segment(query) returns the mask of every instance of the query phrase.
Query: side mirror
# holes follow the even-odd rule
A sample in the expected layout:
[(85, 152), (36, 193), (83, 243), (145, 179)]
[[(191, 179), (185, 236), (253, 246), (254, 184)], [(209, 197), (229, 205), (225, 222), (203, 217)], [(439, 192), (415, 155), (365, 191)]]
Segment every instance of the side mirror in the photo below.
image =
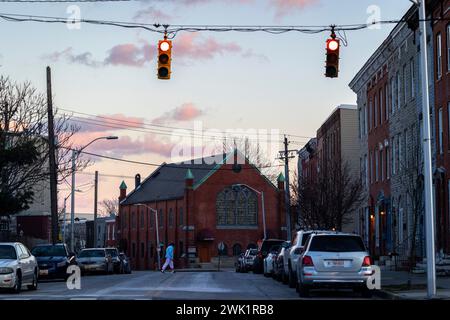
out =
[(29, 257), (25, 254), (21, 254), (19, 257), (20, 261), (21, 260), (28, 258)]

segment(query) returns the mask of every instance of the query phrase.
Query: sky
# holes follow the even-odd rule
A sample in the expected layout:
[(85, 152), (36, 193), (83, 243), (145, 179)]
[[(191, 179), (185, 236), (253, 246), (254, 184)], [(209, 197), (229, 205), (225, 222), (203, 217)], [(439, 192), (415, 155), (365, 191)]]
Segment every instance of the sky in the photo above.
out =
[[(79, 112), (74, 116), (91, 118), (90, 123), (73, 117), (81, 129), (74, 137), (74, 145), (82, 146), (98, 136), (117, 135), (119, 140), (101, 140), (91, 145), (86, 151), (120, 158), (153, 163), (172, 162), (171, 154), (175, 141), (167, 132), (163, 135), (147, 131), (148, 125), (192, 129), (198, 127), (223, 130), (250, 129), (292, 135), (290, 149), (299, 149), (316, 131), (337, 105), (356, 103), (356, 96), (347, 85), (392, 29), (394, 25), (383, 25), (378, 28), (346, 32), (348, 45), (340, 50), (340, 68), (339, 79), (324, 78), (325, 42), (329, 34), (286, 33), (279, 35), (264, 33), (211, 32), (193, 33), (179, 32), (173, 40), (171, 81), (158, 80), (156, 76), (156, 46), (162, 35), (147, 31), (109, 26), (81, 24), (80, 28), (70, 28), (66, 25), (31, 22), (8, 22), (0, 19), (0, 74), (19, 82), (31, 81), (38, 90), (45, 92), (45, 66), (51, 66), (52, 72), (54, 103), (61, 113)], [(70, 18), (79, 13), (82, 19), (185, 25), (329, 25), (365, 23), (374, 19), (388, 20), (401, 18), (412, 3), (408, 0), (144, 0), (140, 1), (95, 3), (0, 3), (1, 14), (20, 14)], [(125, 180), (130, 192), (134, 185), (133, 176), (138, 173), (144, 178), (155, 170), (154, 166), (138, 165), (91, 157), (91, 166), (76, 174), (76, 185), (82, 192), (76, 194), (76, 213), (93, 213), (93, 172), (99, 170), (99, 200), (118, 198), (120, 181)], [(61, 200), (69, 194), (69, 181), (59, 187)], [(134, 131), (115, 128), (118, 123), (135, 126)], [(282, 145), (272, 145), (269, 150), (281, 150)], [(274, 159), (276, 155), (269, 152), (268, 158)], [(98, 126), (99, 120), (108, 126)]]

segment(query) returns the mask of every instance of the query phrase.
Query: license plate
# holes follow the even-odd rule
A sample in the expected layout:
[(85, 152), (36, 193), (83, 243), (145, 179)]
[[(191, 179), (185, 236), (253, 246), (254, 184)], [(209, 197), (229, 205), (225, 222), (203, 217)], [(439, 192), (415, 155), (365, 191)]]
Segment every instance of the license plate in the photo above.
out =
[(39, 273), (41, 275), (48, 275), (48, 270), (40, 270)]
[(351, 261), (341, 260), (329, 260), (325, 261), (325, 266), (328, 267), (346, 267), (350, 262)]

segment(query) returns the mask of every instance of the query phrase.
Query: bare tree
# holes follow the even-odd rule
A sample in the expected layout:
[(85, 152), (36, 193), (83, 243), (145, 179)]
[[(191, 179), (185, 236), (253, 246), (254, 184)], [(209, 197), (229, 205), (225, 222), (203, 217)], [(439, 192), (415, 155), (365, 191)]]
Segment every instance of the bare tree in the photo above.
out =
[(101, 215), (105, 216), (109, 216), (112, 213), (117, 214), (118, 212), (119, 207), (119, 203), (117, 199), (105, 199), (101, 202), (100, 207), (101, 205)]
[(338, 161), (331, 161), (321, 166), (321, 171), (316, 178), (299, 180), (295, 179), (292, 187), (294, 196), (294, 203), (299, 206), (301, 213), (299, 219), (302, 226), (310, 229), (341, 230), (344, 225), (353, 222), (352, 212), (359, 206), (363, 199), (363, 188), (359, 177), (353, 176), (347, 163), (342, 164)]
[[(37, 91), (30, 82), (19, 84), (12, 81), (7, 77), (1, 76), (0, 81), (0, 203), (0, 215), (12, 215), (29, 208), (30, 204), (34, 201), (36, 186), (42, 186), (48, 182), (50, 177), (48, 161), (49, 157), (47, 117), (47, 103), (45, 95)], [(57, 171), (59, 183), (72, 173), (70, 155), (72, 147), (71, 138), (80, 129), (71, 123), (69, 118), (64, 115), (58, 115), (56, 110), (55, 121), (55, 136)], [(77, 170), (86, 167), (89, 162), (78, 158), (76, 165)]]
[(242, 152), (249, 161), (252, 164), (265, 176), (274, 184), (280, 172), (276, 169), (274, 165), (274, 161), (269, 160), (267, 156), (264, 152), (259, 142), (251, 140), (245, 136), (240, 138), (236, 137), (231, 141), (227, 140), (227, 143), (224, 147), (226, 152), (230, 152), (236, 149)]
[[(411, 270), (415, 267), (417, 256), (416, 252), (417, 250), (417, 235), (420, 218), (424, 211), (424, 198), (423, 164), (423, 160), (418, 142), (411, 147), (411, 152), (405, 155), (404, 161), (399, 161), (400, 167), (399, 177), (401, 184), (405, 189), (407, 198), (411, 208), (412, 227), (411, 234), (408, 233), (406, 240), (410, 242), (408, 258), (409, 262), (409, 266)], [(401, 239), (402, 243), (406, 239)]]

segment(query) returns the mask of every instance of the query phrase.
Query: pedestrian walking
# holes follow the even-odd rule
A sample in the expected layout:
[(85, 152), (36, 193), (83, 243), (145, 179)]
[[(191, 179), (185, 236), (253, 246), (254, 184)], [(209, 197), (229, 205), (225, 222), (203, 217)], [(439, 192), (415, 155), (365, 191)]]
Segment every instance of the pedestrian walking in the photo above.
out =
[(166, 258), (165, 262), (161, 270), (162, 273), (164, 273), (167, 267), (170, 266), (170, 268), (172, 271), (172, 273), (175, 273), (173, 261), (174, 251), (174, 243), (170, 243), (166, 250), (165, 258)]

